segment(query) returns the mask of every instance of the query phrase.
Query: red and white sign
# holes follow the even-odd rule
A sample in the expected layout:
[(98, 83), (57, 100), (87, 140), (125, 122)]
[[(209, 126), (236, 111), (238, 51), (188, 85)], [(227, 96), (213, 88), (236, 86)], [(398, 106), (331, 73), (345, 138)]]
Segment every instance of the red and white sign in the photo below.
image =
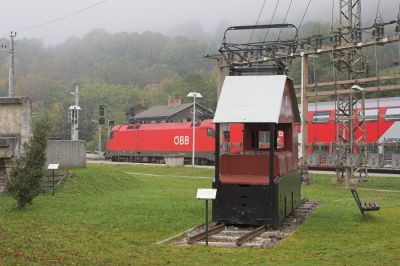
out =
[(189, 136), (175, 136), (174, 139), (174, 144), (177, 145), (181, 146), (185, 145), (189, 145)]

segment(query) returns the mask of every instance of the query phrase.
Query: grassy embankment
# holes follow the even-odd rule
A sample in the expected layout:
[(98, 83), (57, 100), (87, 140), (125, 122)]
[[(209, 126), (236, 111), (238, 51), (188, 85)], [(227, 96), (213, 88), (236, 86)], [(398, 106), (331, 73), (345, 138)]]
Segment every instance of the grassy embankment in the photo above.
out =
[[(210, 187), (213, 170), (184, 168), (174, 169), (163, 167), (127, 166), (98, 166), (90, 165), (85, 169), (73, 170), (77, 177), (68, 180), (57, 189), (55, 198), (48, 194), (36, 198), (33, 205), (21, 210), (12, 209), (16, 205), (10, 197), (0, 197), (0, 265), (28, 265), (61, 264), (96, 265), (102, 264), (119, 265), (135, 264), (140, 265), (247, 265), (277, 265), (395, 265), (400, 263), (400, 193), (360, 190), (361, 197), (376, 200), (382, 207), (382, 211), (368, 214), (365, 220), (361, 218), (350, 192), (339, 186), (331, 185), (329, 176), (314, 176), (312, 185), (303, 188), (303, 196), (322, 202), (320, 208), (290, 237), (274, 248), (264, 250), (240, 248), (234, 249), (196, 246), (182, 247), (154, 244), (159, 241), (203, 222), (204, 203), (195, 200), (196, 189), (200, 187)], [(400, 190), (400, 178), (374, 178), (360, 187), (383, 189)], [(158, 174), (163, 176), (149, 176), (142, 173)], [(188, 178), (192, 176), (209, 178)]]

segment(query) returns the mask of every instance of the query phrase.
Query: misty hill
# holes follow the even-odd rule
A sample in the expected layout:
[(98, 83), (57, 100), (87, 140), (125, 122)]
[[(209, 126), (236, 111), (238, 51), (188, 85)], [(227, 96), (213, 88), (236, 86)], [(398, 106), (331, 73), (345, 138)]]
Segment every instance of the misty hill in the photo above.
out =
[[(179, 95), (186, 101), (185, 96), (188, 91), (195, 89), (204, 95), (202, 102), (207, 108), (214, 109), (216, 100), (213, 79), (214, 62), (202, 58), (210, 51), (206, 44), (181, 36), (171, 37), (158, 33), (147, 32), (141, 33), (122, 33), (112, 34), (100, 29), (96, 29), (81, 38), (71, 37), (65, 43), (52, 47), (45, 47), (40, 40), (32, 39), (15, 40), (16, 56), (15, 63), (16, 95), (30, 96), (33, 100), (35, 116), (39, 116), (48, 113), (53, 124), (50, 134), (59, 137), (68, 138), (69, 127), (67, 123), (67, 108), (73, 103), (73, 99), (69, 92), (74, 90), (74, 85), (79, 83), (82, 89), (81, 104), (83, 108), (81, 128), (81, 138), (89, 140), (94, 138), (96, 125), (89, 120), (96, 119), (99, 104), (105, 104), (107, 111), (107, 119), (115, 120), (119, 123), (127, 122), (126, 113), (132, 109), (138, 111), (156, 104), (165, 104), (169, 95)], [(0, 53), (0, 85), (0, 96), (7, 96), (8, 80), (7, 53)]]

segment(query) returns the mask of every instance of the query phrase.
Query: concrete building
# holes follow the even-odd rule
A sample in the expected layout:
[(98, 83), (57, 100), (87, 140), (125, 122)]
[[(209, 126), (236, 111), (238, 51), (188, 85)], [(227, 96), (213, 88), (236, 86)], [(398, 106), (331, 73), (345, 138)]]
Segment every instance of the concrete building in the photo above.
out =
[(2, 192), (4, 188), (5, 177), (7, 168), (10, 164), (12, 159), (19, 157), (23, 149), (23, 145), (32, 135), (32, 104), (30, 99), (26, 97), (16, 98), (6, 98), (0, 97), (0, 192)]

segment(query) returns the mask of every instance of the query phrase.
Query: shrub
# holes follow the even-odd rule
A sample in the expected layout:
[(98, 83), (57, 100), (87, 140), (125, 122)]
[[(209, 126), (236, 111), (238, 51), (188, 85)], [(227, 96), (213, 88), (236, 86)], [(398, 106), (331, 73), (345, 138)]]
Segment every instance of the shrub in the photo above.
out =
[(33, 130), (33, 135), (26, 144), (24, 142), (24, 148), (20, 157), (16, 159), (15, 163), (11, 169), (6, 182), (6, 188), (7, 194), (16, 199), (18, 208), (23, 208), (27, 203), (32, 205), (32, 201), (42, 190), (42, 183), (43, 173), (46, 162), (47, 131), (47, 122), (42, 121), (35, 124)]

